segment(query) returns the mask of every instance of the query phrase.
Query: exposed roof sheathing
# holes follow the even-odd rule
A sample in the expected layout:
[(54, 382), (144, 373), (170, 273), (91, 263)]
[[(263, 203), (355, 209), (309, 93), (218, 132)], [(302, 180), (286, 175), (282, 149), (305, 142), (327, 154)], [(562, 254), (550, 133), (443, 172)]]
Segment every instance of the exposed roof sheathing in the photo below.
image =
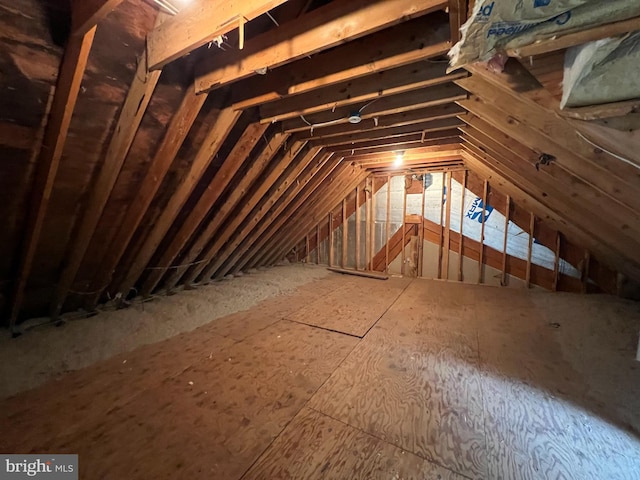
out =
[[(272, 263), (291, 249), (370, 176), (398, 172), (393, 160), (396, 151), (405, 151), (405, 168), (469, 169), (531, 212), (540, 221), (543, 241), (553, 247), (558, 231), (610, 269), (640, 282), (640, 170), (608, 152), (637, 161), (640, 141), (632, 104), (558, 111), (562, 63), (548, 61), (576, 42), (608, 35), (606, 27), (535, 46), (523, 60), (509, 59), (504, 73), (493, 73), (478, 65), (446, 75), (446, 56), (466, 16), (467, 2), (435, 0), (338, 1), (311, 0), (223, 2), (194, 0), (174, 16), (161, 12), (151, 0), (96, 0), (76, 2), (69, 8), (51, 0), (0, 0), (0, 196), (5, 228), (0, 240), (0, 311), (10, 324), (32, 315), (53, 314), (80, 307), (91, 310), (99, 302), (215, 278), (247, 268)], [(640, 28), (634, 19), (616, 24), (614, 30)], [(541, 154), (553, 156), (552, 164), (539, 166)], [(357, 113), (362, 121), (350, 124), (348, 118)], [(221, 48), (211, 40), (223, 34)]]

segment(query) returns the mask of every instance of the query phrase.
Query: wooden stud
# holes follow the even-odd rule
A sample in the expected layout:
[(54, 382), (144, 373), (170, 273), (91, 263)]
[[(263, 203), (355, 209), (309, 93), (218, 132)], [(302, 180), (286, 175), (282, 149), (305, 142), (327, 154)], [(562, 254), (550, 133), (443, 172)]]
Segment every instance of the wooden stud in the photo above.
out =
[(405, 223), (406, 218), (407, 192), (406, 185), (406, 176), (403, 176), (402, 203), (402, 247), (401, 262), (402, 260), (401, 269), (401, 274), (404, 276), (406, 272), (406, 232), (405, 230), (406, 222)]
[(239, 31), (239, 50), (243, 50), (244, 49), (245, 41), (245, 25), (246, 21), (244, 16), (240, 15), (239, 19), (239, 23), (238, 27)]
[(346, 198), (342, 202), (342, 248), (341, 267), (346, 269), (348, 262), (348, 220), (346, 216), (347, 205)]
[(422, 278), (423, 274), (424, 252), (424, 231), (425, 199), (425, 193), (424, 182), (422, 186), (421, 201), (420, 228), (419, 235), (418, 257), (418, 261), (417, 276)]
[(334, 245), (333, 238), (333, 214), (329, 212), (328, 218), (329, 238), (328, 236), (329, 248), (329, 267), (333, 267), (334, 265), (334, 254), (333, 243)]
[(510, 217), (511, 207), (511, 199), (509, 195), (506, 195), (505, 216), (504, 228), (503, 245), (503, 251), (501, 281), (501, 286), (507, 286), (507, 260), (508, 256), (507, 252), (508, 248), (508, 233)]
[(581, 274), (581, 293), (586, 294), (588, 291), (589, 278), (590, 268), (590, 264), (591, 256), (589, 250), (585, 249), (584, 258), (582, 263)]
[(555, 253), (554, 264), (553, 277), (552, 290), (557, 292), (558, 287), (560, 270), (561, 248), (561, 233), (557, 230), (556, 237), (556, 244), (554, 252)]
[(387, 186), (386, 209), (386, 218), (385, 241), (385, 269), (386, 273), (389, 273), (389, 261), (390, 263), (389, 254), (390, 226), (390, 211), (391, 189), (391, 177), (389, 174), (387, 177)]
[(195, 2), (181, 9), (180, 13), (162, 25), (155, 28), (147, 37), (147, 52), (149, 67), (153, 70), (161, 68), (165, 65), (208, 43), (213, 39), (228, 33), (236, 28), (240, 18), (251, 20), (286, 2), (286, 0), (244, 0), (240, 2), (219, 1)]
[(458, 258), (458, 281), (462, 282), (464, 278), (463, 271), (463, 262), (464, 236), (463, 229), (465, 214), (465, 204), (464, 204), (467, 186), (467, 182), (468, 172), (464, 169), (463, 174), (462, 188), (461, 195), (460, 224)]
[(241, 112), (234, 111), (231, 107), (221, 110), (214, 124), (199, 149), (188, 171), (184, 174), (183, 179), (144, 241), (137, 256), (127, 270), (123, 280), (117, 288), (122, 297), (126, 297), (146, 267), (177, 216), (217, 153), (240, 116)]
[(450, 256), (449, 252), (450, 246), (450, 239), (451, 209), (452, 197), (451, 192), (452, 180), (452, 176), (451, 172), (446, 172), (446, 206), (445, 221), (446, 223), (444, 235), (444, 249), (442, 266), (443, 274), (443, 278), (447, 280), (449, 279), (449, 260)]
[(30, 199), (27, 223), (17, 276), (10, 305), (9, 322), (12, 334), (23, 300), (25, 287), (31, 272), (36, 251), (58, 168), (63, 151), (86, 65), (95, 34), (95, 27), (89, 29), (85, 35), (71, 37), (64, 53), (57, 81), (56, 89), (37, 164), (34, 183)]
[(442, 186), (440, 190), (441, 197), (439, 204), (440, 209), (439, 216), (439, 228), (438, 251), (437, 279), (442, 279), (443, 261), (444, 225), (444, 200), (445, 178), (445, 173), (442, 173)]
[(355, 216), (356, 230), (355, 234), (356, 238), (355, 251), (355, 270), (360, 270), (361, 250), (360, 246), (361, 240), (361, 229), (360, 198), (361, 192), (360, 185), (356, 186), (355, 207)]
[[(225, 190), (229, 185), (234, 177), (240, 170), (257, 144), (262, 138), (268, 126), (256, 122), (247, 126), (245, 130), (228, 155), (205, 190), (198, 199), (194, 207), (190, 209), (189, 214), (162, 253), (154, 268), (149, 274), (144, 282), (140, 291), (141, 295), (146, 296), (152, 293), (162, 278), (175, 260), (185, 247)], [(178, 281), (184, 269), (176, 269), (172, 274), (169, 283), (169, 289)], [(185, 262), (190, 264), (194, 257), (189, 253)], [(255, 176), (255, 171), (250, 173)]]
[(305, 254), (306, 252), (305, 258), (305, 263), (309, 264), (310, 262), (310, 252), (309, 248), (310, 244), (309, 239), (309, 235), (306, 235), (305, 238)]
[(526, 288), (530, 288), (531, 280), (531, 271), (532, 255), (534, 239), (535, 231), (535, 215), (532, 213), (530, 214), (529, 235), (527, 258), (526, 276), (525, 279)]
[(374, 181), (371, 177), (371, 205), (370, 210), (371, 214), (370, 231), (369, 265), (369, 269), (373, 269), (373, 259), (375, 255), (376, 223), (376, 196), (374, 190)]
[(478, 265), (478, 284), (482, 284), (484, 279), (483, 278), (484, 269), (483, 265), (484, 259), (484, 236), (485, 228), (486, 210), (488, 195), (489, 183), (485, 179), (483, 187), (483, 195), (482, 200), (483, 204), (482, 213), (481, 223), (480, 254)]
[(442, 0), (429, 0), (417, 3), (413, 0), (400, 0), (372, 3), (368, 0), (353, 0), (349, 2), (331, 3), (310, 12), (298, 18), (290, 28), (285, 26), (267, 32), (248, 41), (245, 49), (241, 52), (233, 52), (224, 56), (218, 52), (197, 65), (196, 76), (197, 92), (203, 92), (254, 75), (256, 71), (265, 68), (273, 69), (285, 64), (407, 20), (440, 9), (443, 5)]
[(316, 264), (319, 265), (320, 263), (320, 228), (319, 224), (317, 225), (316, 226)]
[(191, 128), (206, 99), (206, 95), (196, 96), (191, 89), (187, 89), (181, 104), (169, 123), (164, 137), (139, 188), (135, 202), (130, 205), (124, 218), (120, 223), (117, 233), (109, 244), (94, 278), (89, 290), (99, 292), (87, 301), (87, 308), (93, 308), (99, 299), (103, 288), (110, 283), (112, 275), (149, 208)]

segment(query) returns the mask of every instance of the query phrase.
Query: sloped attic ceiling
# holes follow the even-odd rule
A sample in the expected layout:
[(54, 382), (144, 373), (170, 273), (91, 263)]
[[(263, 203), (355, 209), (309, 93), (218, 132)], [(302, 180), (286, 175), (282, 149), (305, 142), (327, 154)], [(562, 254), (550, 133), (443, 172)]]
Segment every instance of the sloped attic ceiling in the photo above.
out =
[[(476, 65), (447, 75), (447, 55), (467, 14), (467, 2), (434, 0), (339, 1), (289, 0), (231, 2), (174, 0), (180, 12), (171, 16), (151, 0), (84, 0), (65, 7), (54, 0), (0, 0), (0, 106), (0, 188), (5, 228), (0, 240), (0, 309), (11, 324), (25, 317), (84, 307), (91, 310), (98, 302), (214, 278), (249, 267), (264, 265), (287, 253), (303, 236), (370, 175), (394, 171), (390, 152), (402, 150), (413, 167), (467, 168), (497, 185), (547, 225), (586, 249), (605, 266), (640, 282), (639, 234), (640, 172), (634, 164), (640, 143), (631, 106), (609, 107), (606, 121), (586, 121), (604, 115), (592, 109), (558, 113), (562, 49), (589, 38), (587, 34), (561, 42), (543, 42), (523, 60), (510, 59), (501, 75)], [(640, 28), (637, 18), (625, 24), (628, 31)], [(555, 160), (540, 168), (542, 153)], [(602, 29), (591, 36), (607, 36)]]

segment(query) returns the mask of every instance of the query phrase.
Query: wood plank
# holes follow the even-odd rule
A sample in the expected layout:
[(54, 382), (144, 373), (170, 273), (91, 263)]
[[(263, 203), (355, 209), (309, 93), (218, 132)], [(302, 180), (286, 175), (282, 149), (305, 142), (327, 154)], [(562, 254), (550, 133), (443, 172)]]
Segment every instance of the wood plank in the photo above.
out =
[(195, 2), (182, 8), (180, 13), (164, 24), (155, 28), (147, 37), (147, 54), (149, 66), (153, 70), (162, 68), (166, 64), (183, 56), (219, 36), (224, 35), (237, 28), (239, 24), (240, 18), (249, 21), (286, 2), (286, 0), (248, 0), (240, 2), (217, 1)]
[(386, 217), (385, 224), (385, 269), (386, 273), (389, 273), (389, 265), (390, 261), (389, 254), (390, 228), (390, 214), (391, 202), (390, 204), (391, 196), (391, 177), (392, 176), (388, 175), (386, 185), (387, 189), (386, 196), (386, 208), (385, 213)]
[(233, 104), (238, 109), (244, 109), (293, 95), (306, 93), (320, 88), (338, 84), (397, 67), (445, 54), (450, 48), (448, 27), (445, 22), (446, 16), (442, 13), (438, 13), (420, 17), (336, 47), (328, 51), (303, 59), (268, 72), (266, 76), (254, 76), (239, 82), (233, 92)]
[[(449, 278), (449, 260), (450, 256), (449, 251), (450, 251), (451, 215), (452, 191), (452, 176), (451, 172), (446, 172), (446, 202), (445, 223), (444, 240), (443, 247), (444, 249), (442, 267), (443, 279), (448, 280)], [(464, 206), (462, 208), (464, 211)]]
[(404, 277), (406, 269), (406, 247), (407, 243), (406, 232), (405, 230), (407, 221), (406, 220), (407, 195), (406, 176), (403, 178), (402, 203), (402, 227), (401, 225), (402, 237), (401, 269), (401, 273)]
[(77, 36), (71, 37), (63, 55), (62, 62), (58, 76), (56, 89), (37, 164), (33, 188), (30, 196), (28, 218), (19, 262), (18, 271), (10, 304), (9, 322), (12, 333), (23, 302), (24, 290), (30, 275), (44, 220), (47, 210), (55, 178), (63, 151), (69, 127), (89, 55), (95, 34), (95, 28), (91, 28), (83, 37)]
[(351, 275), (359, 277), (376, 279), (379, 280), (387, 280), (390, 278), (386, 275), (383, 275), (375, 272), (367, 271), (346, 269), (340, 268), (331, 267), (327, 269), (333, 272), (347, 275)]
[(350, 283), (307, 305), (286, 317), (288, 320), (354, 336), (363, 337), (369, 330), (397, 299), (408, 284), (410, 280), (398, 278), (391, 278), (381, 283), (378, 279), (362, 278), (356, 278)]
[(334, 248), (333, 233), (332, 235), (333, 229), (332, 227), (333, 223), (333, 218), (332, 213), (329, 213), (328, 217), (329, 233), (328, 239), (329, 251), (329, 267), (332, 267), (334, 264)]
[[(165, 249), (157, 263), (144, 282), (140, 291), (141, 295), (148, 296), (156, 287), (166, 272), (197, 230), (235, 176), (241, 169), (258, 143), (262, 141), (268, 126), (256, 122), (247, 126), (233, 148), (217, 171), (214, 177), (180, 226), (171, 241)], [(172, 283), (178, 280), (172, 277)]]
[(467, 19), (467, 0), (449, 0), (449, 4), (448, 9), (449, 11), (451, 42), (454, 46), (460, 39), (461, 34), (460, 29)]
[[(385, 440), (398, 447), (433, 461), (469, 478), (484, 478), (487, 461), (484, 427), (484, 416), (481, 398), (481, 376), (476, 369), (479, 362), (475, 324), (468, 312), (462, 317), (462, 309), (447, 308), (444, 295), (439, 299), (431, 293), (432, 284), (415, 279), (389, 310), (378, 322), (310, 401), (308, 406), (335, 419)], [(439, 311), (434, 315), (425, 315), (425, 309)]]
[(123, 0), (73, 0), (72, 7), (72, 22), (71, 31), (73, 36), (82, 37), (92, 29), (98, 25), (103, 18), (104, 18), (120, 4)]
[(534, 214), (530, 212), (530, 222), (528, 231), (529, 235), (528, 243), (527, 260), (527, 267), (525, 280), (525, 284), (526, 288), (530, 288), (531, 278), (532, 252), (533, 248), (533, 244), (535, 232), (535, 226), (536, 218)]
[(246, 42), (244, 50), (222, 55), (218, 51), (216, 56), (210, 56), (198, 64), (196, 72), (196, 88), (199, 93), (254, 75), (256, 71), (264, 68), (272, 69), (388, 27), (442, 8), (444, 3), (440, 0), (430, 0), (418, 3), (413, 0), (396, 0), (372, 3), (366, 0), (355, 0), (347, 3), (343, 2), (328, 4), (302, 16), (294, 21), (275, 30), (258, 36)]
[(340, 108), (346, 106), (363, 105), (383, 97), (406, 93), (427, 88), (448, 82), (466, 76), (466, 72), (450, 75), (446, 75), (446, 64), (438, 63), (420, 62), (370, 75), (357, 79), (312, 91), (307, 93), (286, 97), (280, 100), (264, 104), (260, 108), (261, 121), (269, 123), (330, 110), (348, 114), (350, 112)]
[(481, 223), (480, 246), (481, 244), (480, 252), (480, 256), (478, 264), (479, 271), (478, 272), (478, 283), (482, 285), (484, 278), (484, 267), (483, 263), (484, 257), (484, 235), (485, 231), (486, 209), (488, 198), (489, 183), (485, 179), (483, 186), (483, 193), (482, 197), (483, 205)]
[(341, 267), (346, 269), (348, 261), (348, 229), (347, 206), (346, 196), (342, 202), (342, 250)]
[(146, 238), (133, 263), (128, 268), (123, 281), (117, 288), (110, 291), (119, 291), (125, 298), (146, 267), (177, 216), (229, 134), (239, 118), (241, 113), (228, 107), (220, 111), (211, 129), (199, 149), (188, 171), (174, 193), (151, 231)]
[[(194, 95), (192, 90), (188, 89), (178, 109), (173, 116), (164, 136), (139, 188), (135, 203), (130, 205), (124, 218), (121, 222), (117, 233), (109, 244), (91, 285), (89, 291), (102, 291), (106, 285), (111, 283), (112, 275), (130, 243), (133, 237), (149, 208), (191, 128), (206, 99), (205, 95), (198, 96)], [(94, 307), (100, 297), (101, 293), (97, 293), (88, 303), (89, 308)]]
[[(206, 246), (206, 250), (195, 258), (201, 263), (190, 268), (186, 273), (182, 282), (187, 285), (191, 284), (213, 261), (215, 255), (220, 255), (220, 250), (231, 237), (237, 228), (238, 229), (249, 216), (253, 210), (263, 199), (269, 190), (276, 184), (283, 174), (300, 153), (304, 154), (303, 150), (305, 146), (305, 142), (294, 142), (289, 148), (284, 150), (277, 166), (260, 182), (259, 187), (254, 190), (246, 200), (240, 210), (228, 224), (224, 226), (223, 230), (215, 234), (215, 240), (210, 244)], [(206, 279), (211, 275), (205, 274)], [(209, 239), (213, 237), (207, 233)]]
[(397, 258), (410, 242), (413, 236), (417, 235), (418, 230), (416, 224), (409, 223), (405, 223), (404, 227), (394, 233), (389, 240), (375, 255), (370, 268), (372, 271), (383, 272), (386, 270), (386, 266), (387, 248), (389, 251), (389, 257), (392, 261)]
[(502, 267), (501, 286), (507, 286), (507, 273), (508, 239), (509, 223), (510, 219), (511, 209), (511, 199), (509, 195), (506, 196), (505, 215), (504, 229), (503, 244), (503, 256)]
[(463, 230), (465, 211), (465, 198), (467, 186), (467, 182), (468, 172), (464, 169), (463, 174), (461, 197), (461, 204), (459, 224), (460, 226), (460, 237), (458, 253), (458, 281), (461, 282), (464, 280), (463, 271), (463, 262), (464, 234)]
[[(219, 230), (232, 212), (243, 198), (247, 199), (247, 204), (251, 204), (251, 197), (247, 198), (251, 186), (264, 172), (264, 170), (278, 153), (289, 137), (285, 134), (276, 133), (266, 145), (258, 157), (244, 175), (225, 200), (224, 204), (217, 209), (216, 214), (203, 231), (198, 234), (198, 238), (190, 248), (188, 253), (181, 259), (181, 263), (188, 265), (195, 262), (208, 263), (209, 257), (199, 259), (201, 253), (216, 233), (224, 233)], [(165, 282), (165, 288), (172, 289), (179, 281), (183, 274), (187, 272), (189, 267), (176, 268), (174, 272)], [(256, 190), (263, 193), (268, 190), (271, 183), (268, 178), (264, 178)], [(242, 218), (242, 211), (237, 215)]]
[(640, 17), (635, 17), (627, 20), (605, 24), (575, 32), (568, 33), (561, 35), (554, 35), (549, 38), (541, 39), (530, 45), (508, 50), (509, 56), (522, 57), (526, 57), (538, 55), (564, 49), (592, 41), (620, 35), (640, 29)]
[(463, 480), (461, 476), (387, 443), (374, 436), (366, 434), (355, 428), (331, 418), (305, 406), (285, 430), (258, 460), (243, 478), (247, 480), (270, 478), (302, 478), (310, 480), (325, 478), (360, 479), (412, 478), (418, 473), (426, 478), (438, 478), (444, 480)]
[(423, 273), (424, 255), (424, 226), (425, 204), (425, 200), (426, 190), (422, 187), (421, 198), (421, 211), (420, 215), (421, 219), (421, 224), (419, 229), (418, 262), (417, 276), (421, 278)]
[(554, 271), (552, 289), (553, 291), (557, 291), (559, 278), (559, 272), (561, 249), (561, 233), (558, 231), (556, 235), (556, 246), (554, 250)]
[(359, 270), (361, 262), (361, 207), (360, 201), (361, 195), (360, 185), (356, 186), (355, 205), (355, 218), (356, 230), (355, 235), (356, 239), (355, 250), (355, 270)]
[[(81, 265), (97, 226), (128, 154), (153, 93), (160, 77), (160, 71), (147, 72), (146, 56), (142, 56), (135, 75), (127, 95), (97, 178), (91, 190), (89, 199), (73, 236), (69, 242), (70, 247), (64, 262), (62, 272), (58, 280), (54, 297), (51, 304), (51, 315), (54, 319), (59, 315)], [(162, 14), (157, 22), (164, 20)]]

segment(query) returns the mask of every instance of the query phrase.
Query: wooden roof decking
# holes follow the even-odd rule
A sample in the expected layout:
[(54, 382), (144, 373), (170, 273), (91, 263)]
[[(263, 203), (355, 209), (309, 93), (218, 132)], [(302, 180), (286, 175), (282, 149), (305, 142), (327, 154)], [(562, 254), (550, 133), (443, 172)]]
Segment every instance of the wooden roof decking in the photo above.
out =
[[(575, 131), (623, 156), (637, 157), (638, 131), (603, 133), (599, 125), (590, 124), (560, 114), (552, 72), (533, 68), (539, 56), (555, 49), (550, 42), (536, 48), (532, 62), (510, 60), (503, 76), (476, 67), (446, 75), (446, 55), (467, 10), (465, 1), (421, 0), (354, 1), (302, 0), (193, 3), (174, 17), (158, 12), (153, 3), (140, 0), (95, 0), (74, 2), (70, 12), (52, 1), (18, 0), (18, 5), (0, 0), (3, 84), (0, 102), (1, 210), (8, 222), (0, 244), (5, 254), (0, 262), (0, 310), (12, 324), (21, 318), (83, 307), (91, 310), (99, 301), (200, 281), (272, 262), (298, 242), (369, 176), (394, 172), (394, 154), (405, 151), (406, 168), (466, 168), (494, 181), (548, 225), (591, 252), (601, 263), (640, 282), (639, 234), (640, 171), (585, 142)], [(222, 50), (209, 42), (218, 35), (228, 35)], [(550, 165), (536, 165), (543, 152), (556, 158)], [(630, 105), (609, 108), (608, 112), (627, 113)], [(362, 120), (351, 124), (347, 118), (357, 111)]]

